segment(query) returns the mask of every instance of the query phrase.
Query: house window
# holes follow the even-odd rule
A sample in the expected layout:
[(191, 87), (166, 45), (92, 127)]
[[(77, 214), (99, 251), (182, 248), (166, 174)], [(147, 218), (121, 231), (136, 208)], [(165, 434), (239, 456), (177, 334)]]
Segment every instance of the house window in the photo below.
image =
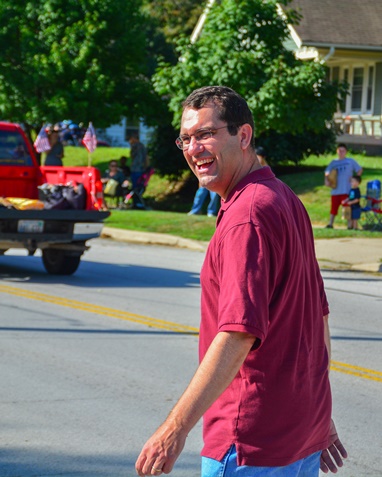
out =
[(353, 80), (351, 96), (351, 111), (361, 111), (362, 107), (362, 94), (364, 74), (364, 68), (358, 67), (353, 69)]
[(376, 69), (375, 64), (370, 64), (358, 65), (357, 66), (349, 65), (344, 67), (342, 66), (333, 66), (329, 68), (329, 72), (328, 81), (345, 81), (348, 86), (348, 93), (343, 105), (340, 106), (338, 112), (349, 115), (354, 114), (354, 115), (365, 114), (372, 114), (374, 109), (375, 95), (375, 85)]
[(367, 96), (367, 103), (366, 107), (367, 111), (371, 111), (372, 109), (373, 88), (374, 80), (374, 68), (375, 67), (371, 66), (368, 69), (368, 77)]

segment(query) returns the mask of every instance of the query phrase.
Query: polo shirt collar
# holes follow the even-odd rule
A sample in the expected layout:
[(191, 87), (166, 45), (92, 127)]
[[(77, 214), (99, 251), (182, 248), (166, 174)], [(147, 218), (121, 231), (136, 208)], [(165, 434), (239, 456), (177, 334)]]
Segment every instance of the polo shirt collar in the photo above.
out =
[(239, 181), (229, 194), (226, 200), (221, 200), (221, 207), (219, 212), (218, 221), (219, 223), (220, 216), (233, 204), (244, 189), (250, 184), (260, 182), (271, 179), (275, 177), (275, 175), (269, 166), (265, 166), (260, 169), (254, 171), (249, 174)]

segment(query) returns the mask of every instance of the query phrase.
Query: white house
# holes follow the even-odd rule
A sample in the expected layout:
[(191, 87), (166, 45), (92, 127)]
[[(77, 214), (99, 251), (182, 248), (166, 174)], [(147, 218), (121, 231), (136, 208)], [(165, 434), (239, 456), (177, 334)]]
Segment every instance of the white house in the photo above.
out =
[(119, 124), (112, 125), (105, 129), (99, 131), (99, 137), (104, 139), (108, 141), (112, 146), (121, 147), (130, 147), (128, 140), (129, 137), (132, 132), (139, 132), (140, 141), (146, 146), (150, 139), (153, 129), (146, 126), (143, 122), (135, 121), (130, 120), (124, 117)]
[(308, 0), (294, 0), (286, 8), (294, 8), (302, 15), (302, 19), (298, 25), (290, 26), (291, 38), (296, 56), (302, 59), (314, 59), (325, 62), (329, 69), (328, 81), (345, 79), (349, 84), (349, 91), (343, 111), (338, 111), (334, 118), (339, 130), (338, 140), (356, 149), (364, 149), (371, 153), (382, 153), (382, 27), (382, 0)]

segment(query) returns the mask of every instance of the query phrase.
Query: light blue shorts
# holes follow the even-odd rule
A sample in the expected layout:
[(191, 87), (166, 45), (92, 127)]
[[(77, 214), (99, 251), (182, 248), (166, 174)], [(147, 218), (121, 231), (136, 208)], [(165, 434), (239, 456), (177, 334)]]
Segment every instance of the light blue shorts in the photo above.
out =
[(237, 455), (235, 446), (233, 444), (228, 452), (221, 461), (219, 461), (206, 457), (202, 457), (202, 464), (201, 477), (318, 477), (321, 451), (315, 453), (305, 458), (286, 466), (278, 467), (239, 466), (237, 466)]

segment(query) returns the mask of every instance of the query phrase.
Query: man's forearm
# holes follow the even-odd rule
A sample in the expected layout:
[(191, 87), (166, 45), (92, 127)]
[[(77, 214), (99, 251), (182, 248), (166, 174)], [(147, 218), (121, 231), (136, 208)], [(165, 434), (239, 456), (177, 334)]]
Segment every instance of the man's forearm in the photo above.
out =
[(165, 421), (145, 444), (136, 462), (136, 470), (139, 476), (153, 475), (157, 472), (169, 473), (182, 450), (188, 433), (211, 405), (229, 385), (239, 370), (250, 350), (255, 340), (254, 336), (243, 333), (220, 332), (218, 333), (186, 390)]

